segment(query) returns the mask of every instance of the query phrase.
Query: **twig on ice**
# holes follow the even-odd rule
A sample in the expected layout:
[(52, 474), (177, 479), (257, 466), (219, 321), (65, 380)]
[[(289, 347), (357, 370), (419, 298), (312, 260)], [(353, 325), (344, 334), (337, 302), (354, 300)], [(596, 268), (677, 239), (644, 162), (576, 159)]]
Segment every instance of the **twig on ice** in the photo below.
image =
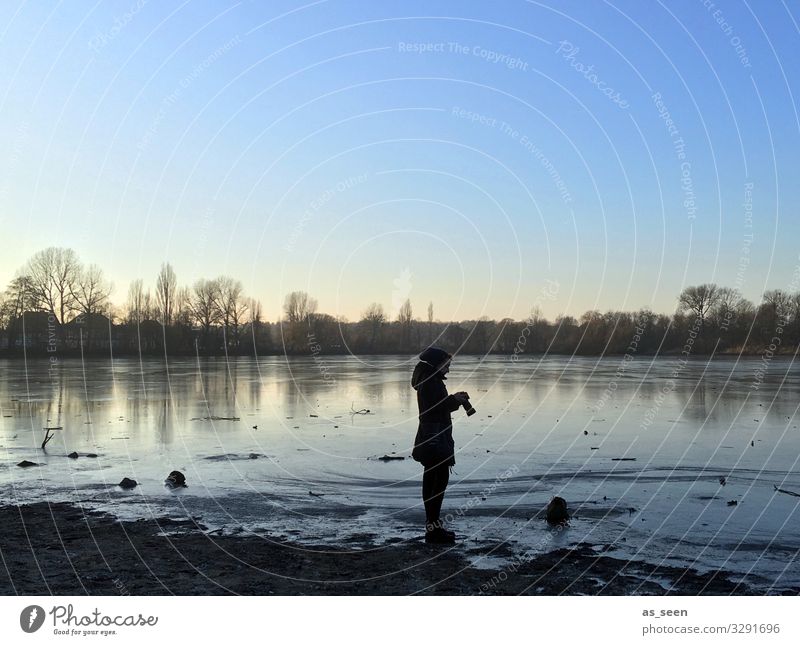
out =
[(795, 492), (779, 488), (777, 485), (773, 485), (776, 492), (779, 492), (793, 496), (800, 497), (800, 493)]

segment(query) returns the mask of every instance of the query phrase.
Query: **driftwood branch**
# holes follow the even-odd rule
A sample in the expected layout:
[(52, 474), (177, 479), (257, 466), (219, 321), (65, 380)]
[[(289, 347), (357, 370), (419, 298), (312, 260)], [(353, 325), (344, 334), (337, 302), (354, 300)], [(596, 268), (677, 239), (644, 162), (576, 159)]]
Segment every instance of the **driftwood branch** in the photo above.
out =
[(351, 403), (351, 415), (357, 415), (355, 414), (364, 415), (369, 414), (371, 413), (369, 409), (364, 408), (357, 410), (354, 409), (354, 405), (355, 404)]
[(797, 497), (800, 497), (800, 493), (795, 492), (784, 489), (779, 488), (777, 485), (773, 485), (775, 492), (778, 492), (786, 494)]
[(41, 450), (45, 450), (47, 444), (55, 435), (50, 433), (54, 429), (47, 427), (49, 428), (45, 428), (46, 433), (42, 443), (41, 446)]

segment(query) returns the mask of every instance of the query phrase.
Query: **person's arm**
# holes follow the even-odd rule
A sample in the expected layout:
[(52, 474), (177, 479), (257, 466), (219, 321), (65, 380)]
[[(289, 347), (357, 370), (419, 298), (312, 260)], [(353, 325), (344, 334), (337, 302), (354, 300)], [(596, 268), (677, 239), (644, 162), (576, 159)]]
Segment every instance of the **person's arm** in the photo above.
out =
[(422, 387), (422, 403), (423, 411), (427, 413), (435, 413), (442, 410), (448, 413), (454, 412), (460, 407), (461, 403), (455, 395), (449, 395), (443, 382), (439, 379), (429, 379)]
[[(461, 405), (461, 401), (454, 395), (447, 395), (442, 404), (448, 408), (448, 412), (453, 412), (457, 410)], [(444, 388), (445, 394), (446, 392), (446, 388)]]

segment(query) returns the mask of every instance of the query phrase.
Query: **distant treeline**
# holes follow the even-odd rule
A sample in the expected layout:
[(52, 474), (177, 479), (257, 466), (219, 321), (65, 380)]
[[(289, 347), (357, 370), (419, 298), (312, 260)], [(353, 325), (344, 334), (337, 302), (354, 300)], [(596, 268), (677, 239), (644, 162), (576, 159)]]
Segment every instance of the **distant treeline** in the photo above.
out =
[(637, 354), (780, 353), (793, 352), (800, 342), (800, 294), (770, 289), (757, 305), (741, 297), (737, 290), (710, 284), (688, 287), (678, 296), (676, 310), (672, 315), (654, 313), (645, 309), (636, 312), (588, 311), (578, 319), (565, 315), (548, 322), (536, 309), (524, 320), (501, 319), (446, 322), (435, 320), (433, 302), (427, 305), (425, 318), (416, 318), (409, 299), (403, 303), (396, 318), (389, 319), (380, 303), (368, 304), (359, 321), (349, 321), (317, 311), (317, 302), (305, 292), (288, 293), (278, 322), (264, 321), (260, 302), (245, 295), (240, 281), (226, 276), (200, 280), (190, 287), (179, 285), (171, 265), (163, 263), (151, 292), (140, 279), (130, 283), (125, 304), (117, 307), (110, 302), (111, 286), (98, 266), (82, 264), (72, 249), (50, 247), (32, 257), (0, 295), (0, 356), (28, 355), (163, 354), (244, 355), (289, 353), (298, 355), (415, 353), (431, 343), (462, 353), (519, 355), (549, 353), (593, 355), (610, 354)]

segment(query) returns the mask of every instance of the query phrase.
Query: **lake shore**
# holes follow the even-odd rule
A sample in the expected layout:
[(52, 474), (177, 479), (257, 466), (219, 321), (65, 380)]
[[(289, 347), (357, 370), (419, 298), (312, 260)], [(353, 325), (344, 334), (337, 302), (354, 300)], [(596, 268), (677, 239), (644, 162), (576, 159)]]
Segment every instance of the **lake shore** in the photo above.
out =
[(700, 573), (681, 568), (626, 561), (603, 554), (610, 547), (584, 544), (532, 557), (517, 553), (504, 543), (480, 543), (471, 540), (448, 549), (424, 544), (421, 540), (394, 540), (376, 547), (366, 536), (363, 541), (351, 539), (334, 550), (331, 546), (313, 547), (263, 535), (239, 536), (215, 535), (198, 521), (165, 518), (120, 522), (111, 515), (85, 510), (74, 504), (41, 502), (19, 506), (0, 506), (0, 549), (4, 566), (0, 570), (0, 595), (221, 595), (396, 595), (419, 594), (460, 595), (505, 595), (528, 594), (551, 595), (760, 595), (760, 591), (746, 581), (736, 581), (723, 571)]

